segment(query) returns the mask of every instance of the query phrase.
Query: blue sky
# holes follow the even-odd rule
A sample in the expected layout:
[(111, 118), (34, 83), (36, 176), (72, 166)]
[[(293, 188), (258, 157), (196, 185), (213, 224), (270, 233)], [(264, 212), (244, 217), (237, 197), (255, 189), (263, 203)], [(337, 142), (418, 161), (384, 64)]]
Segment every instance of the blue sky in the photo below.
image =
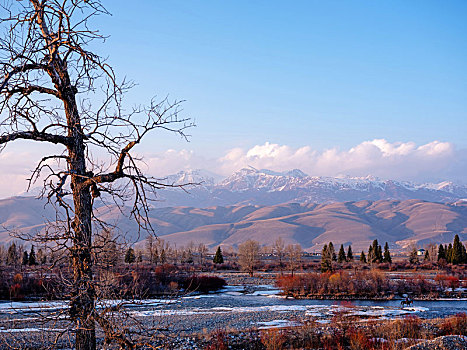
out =
[(145, 101), (155, 94), (185, 100), (185, 113), (193, 117), (198, 125), (188, 146), (173, 136), (164, 137), (148, 146), (157, 149), (167, 147), (194, 149), (209, 155), (233, 147), (250, 147), (267, 141), (297, 147), (308, 145), (318, 150), (334, 147), (349, 148), (363, 141), (382, 138), (392, 142), (411, 141), (422, 144), (435, 140), (451, 142), (461, 148), (466, 147), (467, 112), (467, 3), (462, 1), (296, 1), (292, 2), (278, 1), (111, 1), (106, 5), (112, 16), (99, 18), (99, 25), (110, 38), (102, 48), (119, 74), (135, 80), (139, 85), (131, 95), (131, 101)]
[[(204, 168), (226, 176), (246, 165), (280, 171), (299, 168), (311, 175), (335, 176), (340, 175), (362, 176), (375, 175), (384, 178), (422, 182), (451, 180), (467, 184), (467, 1), (461, 1), (207, 1), (131, 1), (103, 1), (112, 16), (100, 16), (93, 25), (110, 38), (104, 43), (94, 43), (92, 49), (109, 59), (119, 77), (133, 79), (138, 85), (128, 96), (128, 104), (147, 103), (154, 95), (185, 101), (183, 115), (192, 117), (198, 126), (189, 132), (192, 136), (188, 144), (174, 134), (154, 133), (137, 151), (145, 157), (150, 175), (160, 176), (191, 168)], [(35, 162), (42, 157), (43, 149), (19, 142), (0, 153), (0, 169), (5, 179), (0, 187), (0, 197), (25, 190), (25, 179)]]

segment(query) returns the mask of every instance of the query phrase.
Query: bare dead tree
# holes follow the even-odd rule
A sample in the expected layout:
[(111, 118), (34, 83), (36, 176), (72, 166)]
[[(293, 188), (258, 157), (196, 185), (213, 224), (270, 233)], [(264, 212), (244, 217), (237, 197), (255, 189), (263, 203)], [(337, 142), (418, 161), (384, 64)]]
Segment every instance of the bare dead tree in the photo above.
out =
[(241, 267), (245, 270), (252, 276), (255, 268), (259, 264), (260, 250), (260, 246), (258, 242), (254, 240), (248, 240), (238, 246), (238, 261)]
[(13, 141), (22, 139), (54, 145), (54, 153), (44, 154), (33, 171), (29, 182), (43, 181), (43, 194), (51, 205), (56, 206), (59, 227), (35, 239), (44, 242), (52, 241), (68, 251), (73, 273), (69, 312), (75, 328), (75, 348), (88, 350), (96, 348), (96, 322), (108, 337), (126, 349), (136, 346), (125, 335), (113, 329), (104, 316), (113, 310), (98, 311), (96, 307), (95, 277), (93, 273), (93, 224), (105, 225), (92, 213), (95, 198), (120, 204), (128, 200), (132, 202), (131, 215), (142, 229), (151, 229), (147, 216), (155, 191), (168, 186), (177, 187), (144, 174), (141, 161), (132, 152), (145, 136), (157, 129), (166, 129), (186, 138), (184, 130), (191, 125), (190, 121), (179, 117), (180, 102), (152, 101), (145, 107), (137, 106), (128, 111), (123, 108), (123, 97), (132, 84), (125, 81), (118, 83), (111, 67), (101, 56), (89, 50), (90, 42), (106, 39), (98, 31), (90, 28), (92, 17), (108, 13), (98, 0), (30, 0), (26, 1), (3, 1), (1, 6), (0, 65), (0, 150)]
[(293, 275), (295, 270), (296, 270), (301, 266), (302, 262), (303, 251), (301, 245), (299, 244), (294, 244), (292, 245), (287, 245), (285, 248), (285, 253), (287, 256), (288, 263), (288, 267), (291, 272), (292, 277)]

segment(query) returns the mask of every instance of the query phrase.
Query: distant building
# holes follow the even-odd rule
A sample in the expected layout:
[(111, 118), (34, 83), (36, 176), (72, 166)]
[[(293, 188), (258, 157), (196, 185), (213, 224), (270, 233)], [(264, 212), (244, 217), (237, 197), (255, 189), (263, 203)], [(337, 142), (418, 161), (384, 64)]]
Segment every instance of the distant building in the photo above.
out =
[(417, 251), (417, 255), (420, 256), (424, 256), (426, 251), (426, 250), (422, 248), (423, 249), (418, 249)]

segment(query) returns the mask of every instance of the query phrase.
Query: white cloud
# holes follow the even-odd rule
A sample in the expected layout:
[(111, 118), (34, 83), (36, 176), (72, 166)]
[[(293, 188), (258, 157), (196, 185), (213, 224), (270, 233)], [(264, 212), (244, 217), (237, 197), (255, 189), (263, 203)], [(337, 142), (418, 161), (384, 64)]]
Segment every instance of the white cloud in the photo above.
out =
[[(447, 173), (453, 174), (452, 169), (460, 160), (462, 152), (457, 152), (452, 144), (448, 142), (435, 141), (418, 146), (413, 142), (399, 142), (391, 143), (383, 139), (376, 139), (371, 141), (366, 141), (348, 150), (341, 150), (334, 148), (318, 152), (307, 146), (298, 148), (266, 142), (262, 145), (258, 145), (246, 150), (235, 148), (219, 159), (219, 170), (226, 175), (242, 167), (250, 165), (256, 168), (266, 168), (281, 171), (298, 168), (313, 176), (331, 176), (344, 175), (359, 176), (374, 175), (382, 178), (421, 181), (444, 179)], [(457, 181), (462, 178), (461, 168), (459, 170)]]
[[(209, 159), (190, 150), (176, 150), (170, 149), (160, 154), (141, 154), (145, 163), (144, 170), (151, 175), (161, 177), (183, 170), (201, 168), (226, 176), (246, 166), (252, 166), (259, 169), (269, 169), (277, 171), (284, 171), (297, 168), (313, 176), (335, 176), (342, 175), (359, 176), (374, 175), (385, 179), (408, 180), (419, 182), (452, 180), (467, 183), (467, 150), (455, 150), (454, 145), (448, 142), (433, 141), (419, 146), (413, 142), (390, 142), (381, 138), (369, 141), (365, 141), (347, 150), (333, 148), (322, 151), (314, 150), (308, 146), (295, 148), (268, 142), (247, 149), (239, 148), (230, 149), (218, 158)], [(27, 186), (26, 180), (35, 163), (43, 153), (36, 151), (8, 152), (4, 150), (0, 155), (0, 198), (23, 192)]]

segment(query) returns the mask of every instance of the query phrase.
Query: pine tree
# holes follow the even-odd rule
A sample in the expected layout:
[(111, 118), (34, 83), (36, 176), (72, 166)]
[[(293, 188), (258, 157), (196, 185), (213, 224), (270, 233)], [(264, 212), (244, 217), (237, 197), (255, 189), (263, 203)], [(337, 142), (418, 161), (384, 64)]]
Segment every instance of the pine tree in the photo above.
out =
[(367, 263), (367, 261), (366, 257), (364, 253), (364, 251), (362, 251), (360, 257), (360, 262), (365, 263)]
[(430, 259), (429, 251), (427, 249), (425, 252), (424, 261), (429, 261)]
[(124, 259), (125, 263), (130, 264), (136, 261), (136, 256), (134, 251), (130, 246), (126, 252), (125, 257)]
[(453, 264), (459, 264), (462, 262), (463, 254), (462, 245), (460, 242), (459, 236), (456, 234), (454, 238), (453, 247), (452, 245), (451, 262)]
[(221, 248), (219, 245), (216, 251), (215, 255), (213, 259), (213, 263), (216, 264), (220, 264), (224, 263), (223, 255), (222, 254)]
[(440, 244), (438, 250), (438, 256), (437, 260), (440, 261), (442, 259), (446, 260), (446, 256), (443, 244)]
[(383, 255), (381, 245), (378, 245), (377, 248), (377, 262), (380, 263), (383, 261)]
[(448, 263), (452, 263), (452, 256), (453, 250), (452, 245), (453, 244), (449, 243), (448, 248), (446, 250), (446, 259)]
[(23, 252), (22, 261), (22, 265), (28, 265), (29, 261), (29, 259), (27, 251), (25, 251)]
[(353, 262), (353, 258), (354, 259), (352, 250), (351, 245), (349, 245), (347, 255), (347, 261), (349, 262)]
[(371, 263), (379, 263), (383, 261), (383, 256), (381, 246), (379, 245), (377, 240), (375, 239), (372, 244), (373, 245), (370, 245), (368, 252), (368, 262)]
[(321, 261), (321, 271), (324, 272), (332, 271), (332, 252), (329, 247), (325, 244), (322, 250)]
[(337, 261), (337, 257), (335, 251), (335, 249), (332, 242), (330, 242), (328, 246), (329, 253), (331, 254), (332, 260), (333, 261)]
[(370, 245), (368, 251), (367, 258), (368, 256), (368, 262), (371, 263), (372, 263), (374, 259), (374, 254), (373, 247), (374, 246)]
[(384, 251), (383, 262), (392, 263), (392, 259), (390, 253), (388, 243), (386, 242), (384, 247)]
[(462, 245), (462, 263), (467, 264), (467, 253), (466, 246), (464, 245)]
[(341, 244), (338, 254), (338, 262), (341, 263), (345, 262), (346, 260), (346, 256), (345, 251), (343, 245), (344, 244)]
[(28, 264), (31, 266), (37, 265), (36, 256), (33, 244), (31, 247), (31, 249), (29, 255)]

